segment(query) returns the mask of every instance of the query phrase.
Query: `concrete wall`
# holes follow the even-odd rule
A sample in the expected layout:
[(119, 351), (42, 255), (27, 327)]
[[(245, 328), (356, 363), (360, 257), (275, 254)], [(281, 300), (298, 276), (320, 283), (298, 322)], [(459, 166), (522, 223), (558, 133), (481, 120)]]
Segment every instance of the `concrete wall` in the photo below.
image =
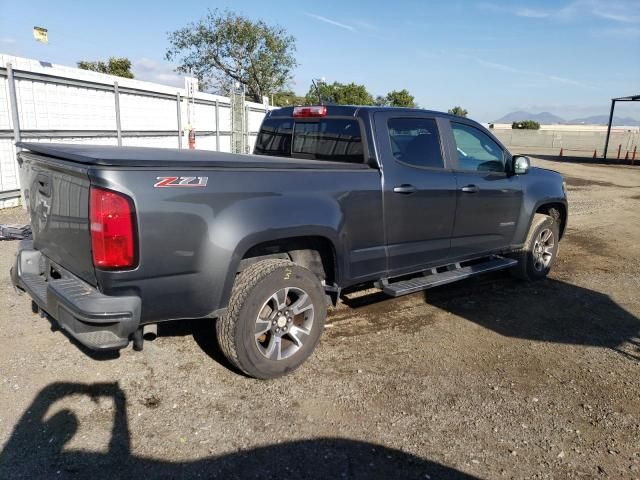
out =
[[(561, 132), (607, 132), (607, 125), (572, 124), (540, 124), (540, 130), (549, 130)], [(636, 132), (640, 132), (640, 127), (636, 126), (623, 127), (619, 126), (612, 127), (612, 131), (621, 132), (629, 131)], [(505, 124), (493, 123), (493, 129), (498, 130), (512, 130), (512, 124)]]
[[(20, 133), (22, 141), (34, 141), (118, 145), (114, 82), (118, 83), (122, 145), (178, 148), (178, 110), (177, 93), (181, 95), (180, 111), (183, 130), (188, 124), (186, 90), (179, 88), (131, 79), (127, 79), (29, 59), (0, 54), (0, 208), (17, 204), (19, 184), (7, 64), (13, 67)], [(227, 97), (198, 92), (195, 96), (195, 104), (190, 104), (192, 124), (196, 132), (196, 149), (231, 151), (231, 100)], [(266, 109), (264, 105), (244, 102), (246, 150), (251, 151)], [(182, 140), (183, 147), (187, 149), (188, 141), (185, 133)]]
[[(595, 149), (598, 157), (602, 157), (606, 138), (606, 131), (576, 131), (554, 130), (525, 130), (495, 129), (491, 131), (514, 153), (531, 153), (535, 152), (556, 155), (563, 149), (565, 155), (576, 156), (592, 156)], [(619, 145), (621, 146), (622, 158), (627, 151), (632, 152), (634, 147), (640, 148), (640, 134), (636, 131), (622, 131), (617, 129), (612, 130), (609, 145), (608, 158), (615, 158)], [(640, 151), (636, 157), (640, 159)]]

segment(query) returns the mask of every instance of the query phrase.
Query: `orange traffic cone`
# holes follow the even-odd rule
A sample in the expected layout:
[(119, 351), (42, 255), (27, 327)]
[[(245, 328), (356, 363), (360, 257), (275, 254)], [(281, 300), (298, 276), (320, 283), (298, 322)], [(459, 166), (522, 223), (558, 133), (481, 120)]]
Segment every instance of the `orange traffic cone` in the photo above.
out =
[(595, 149), (594, 148), (593, 159), (596, 159), (597, 157), (597, 149)]
[(561, 148), (559, 155), (559, 157), (563, 157), (563, 148)]

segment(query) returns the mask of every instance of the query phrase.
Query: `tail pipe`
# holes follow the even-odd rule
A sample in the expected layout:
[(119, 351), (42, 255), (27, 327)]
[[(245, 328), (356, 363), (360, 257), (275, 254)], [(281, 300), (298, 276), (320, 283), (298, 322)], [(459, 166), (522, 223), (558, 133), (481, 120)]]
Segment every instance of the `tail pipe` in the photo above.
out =
[(157, 335), (157, 324), (147, 324), (143, 326), (143, 330), (142, 335), (144, 340), (152, 341), (156, 339)]

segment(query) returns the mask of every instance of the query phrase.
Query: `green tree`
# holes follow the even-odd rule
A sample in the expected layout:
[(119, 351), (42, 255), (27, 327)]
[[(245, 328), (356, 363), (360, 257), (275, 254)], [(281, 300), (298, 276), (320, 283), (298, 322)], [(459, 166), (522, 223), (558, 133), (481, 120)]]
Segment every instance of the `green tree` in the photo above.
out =
[[(337, 82), (332, 83), (334, 84), (320, 83), (318, 87), (323, 102), (331, 103), (341, 105), (374, 105), (374, 98), (366, 89), (365, 85), (359, 85), (354, 83), (344, 84)], [(317, 88), (312, 84), (305, 98), (308, 104), (316, 104), (319, 102)]]
[(295, 50), (295, 39), (283, 27), (267, 25), (263, 20), (254, 21), (241, 15), (228, 11), (217, 10), (210, 10), (201, 20), (168, 34), (169, 46), (165, 56), (168, 61), (178, 61), (177, 71), (191, 74), (197, 77), (203, 89), (214, 86), (225, 92), (233, 82), (238, 82), (246, 86), (248, 96), (258, 102), (262, 102), (262, 97), (279, 91), (291, 81), (291, 71), (297, 64), (293, 54)]
[(127, 58), (123, 57), (110, 57), (107, 62), (101, 60), (95, 61), (88, 61), (82, 60), (77, 62), (78, 68), (117, 76), (125, 78), (134, 78), (134, 76), (130, 69), (132, 65), (131, 61)]
[(293, 92), (288, 90), (284, 90), (273, 94), (273, 106), (286, 106), (305, 105), (306, 101), (305, 97), (298, 96)]
[(522, 121), (514, 121), (512, 124), (512, 129), (523, 129), (538, 130), (540, 129), (540, 125), (538, 122), (531, 120), (526, 120)]
[(455, 115), (463, 117), (467, 117), (468, 111), (459, 106), (456, 106), (451, 109), (447, 110), (449, 114)]
[(385, 96), (377, 95), (374, 101), (374, 105), (379, 106), (389, 106), (388, 100), (387, 96)]
[(387, 102), (388, 105), (394, 107), (405, 107), (414, 108), (416, 107), (415, 98), (405, 89), (398, 91), (393, 91), (389, 92), (386, 96)]

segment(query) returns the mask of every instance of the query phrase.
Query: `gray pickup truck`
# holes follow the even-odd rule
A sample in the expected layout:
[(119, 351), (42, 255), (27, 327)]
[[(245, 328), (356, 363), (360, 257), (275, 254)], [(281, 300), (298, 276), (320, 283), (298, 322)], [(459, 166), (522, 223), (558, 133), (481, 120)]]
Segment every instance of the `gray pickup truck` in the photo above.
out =
[(525, 281), (544, 278), (551, 268), (567, 223), (567, 203), (563, 179), (557, 172), (531, 167), (526, 156), (513, 156), (487, 129), (468, 119), (426, 110), (343, 106), (312, 106), (275, 109), (265, 117), (252, 155), (166, 149), (34, 143), (21, 143), (18, 157), (25, 200), (31, 216), (33, 240), (21, 243), (11, 275), (15, 286), (32, 297), (34, 309), (52, 317), (73, 338), (93, 350), (121, 349), (133, 340), (134, 348), (142, 348), (142, 328), (171, 319), (215, 318), (219, 346), (232, 363), (251, 377), (271, 378), (293, 371), (312, 353), (323, 331), (327, 308), (338, 301), (343, 290), (375, 286), (391, 296), (407, 294), (490, 271), (506, 269)]

